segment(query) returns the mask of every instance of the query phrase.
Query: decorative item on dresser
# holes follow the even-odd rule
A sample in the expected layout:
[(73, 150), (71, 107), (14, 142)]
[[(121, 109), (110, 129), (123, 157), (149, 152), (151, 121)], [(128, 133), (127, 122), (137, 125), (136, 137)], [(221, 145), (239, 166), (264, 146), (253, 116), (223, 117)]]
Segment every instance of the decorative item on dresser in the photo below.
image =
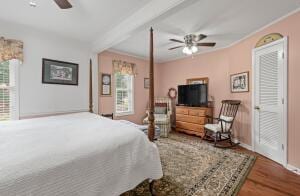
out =
[(170, 88), (168, 92), (168, 96), (171, 100), (175, 100), (177, 97), (178, 92), (177, 91), (175, 88)]
[(178, 131), (183, 132), (189, 134), (193, 134), (202, 137), (204, 136), (204, 126), (208, 121), (209, 119), (205, 116), (211, 116), (213, 113), (213, 108), (211, 107), (194, 107), (180, 106), (176, 106), (176, 131)]

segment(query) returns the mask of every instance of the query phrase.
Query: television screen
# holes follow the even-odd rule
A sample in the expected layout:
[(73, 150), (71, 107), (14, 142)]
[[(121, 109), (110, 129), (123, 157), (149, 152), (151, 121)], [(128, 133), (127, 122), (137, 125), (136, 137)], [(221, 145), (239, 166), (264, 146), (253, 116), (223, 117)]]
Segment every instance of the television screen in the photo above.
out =
[(203, 106), (207, 106), (207, 101), (208, 103), (207, 96), (207, 84), (192, 84), (190, 85), (179, 85), (178, 88), (178, 103), (179, 105), (192, 106), (198, 107)]

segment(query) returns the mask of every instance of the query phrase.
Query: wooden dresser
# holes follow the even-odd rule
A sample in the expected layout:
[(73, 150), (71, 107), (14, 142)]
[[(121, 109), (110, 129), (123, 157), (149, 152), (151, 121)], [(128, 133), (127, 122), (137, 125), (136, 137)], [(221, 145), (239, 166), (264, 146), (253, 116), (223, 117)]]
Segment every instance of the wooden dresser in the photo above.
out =
[(212, 117), (212, 114), (213, 108), (207, 107), (192, 107), (180, 106), (176, 106), (176, 131), (184, 132), (190, 134), (192, 134), (203, 137), (204, 133), (204, 125), (208, 122), (208, 118), (206, 118), (207, 115)]

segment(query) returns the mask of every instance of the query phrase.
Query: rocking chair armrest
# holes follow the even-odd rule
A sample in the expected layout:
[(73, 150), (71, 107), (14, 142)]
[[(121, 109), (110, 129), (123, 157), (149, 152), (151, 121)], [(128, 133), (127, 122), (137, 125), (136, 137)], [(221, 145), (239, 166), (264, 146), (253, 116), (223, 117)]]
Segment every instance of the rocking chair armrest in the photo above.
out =
[(233, 121), (234, 120), (228, 121), (227, 121), (223, 119), (218, 118), (218, 121), (221, 121), (227, 123), (232, 123)]
[(219, 120), (219, 118), (214, 118), (216, 117), (206, 115), (206, 118), (215, 120)]
[(219, 118), (216, 118), (212, 116), (206, 115), (206, 117), (208, 120), (208, 122), (213, 123), (214, 121), (214, 120), (218, 122), (219, 122)]

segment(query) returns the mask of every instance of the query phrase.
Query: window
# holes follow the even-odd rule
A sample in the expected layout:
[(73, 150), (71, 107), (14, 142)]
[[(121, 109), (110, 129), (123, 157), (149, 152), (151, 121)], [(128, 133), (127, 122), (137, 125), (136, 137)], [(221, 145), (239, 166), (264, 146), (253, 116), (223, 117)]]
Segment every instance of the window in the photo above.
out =
[(17, 110), (18, 106), (17, 96), (16, 81), (16, 75), (18, 67), (17, 60), (10, 60), (12, 61), (8, 61), (1, 63), (0, 64), (0, 121), (11, 120), (18, 119), (18, 114)]
[(132, 114), (134, 113), (133, 94), (133, 77), (132, 75), (116, 73), (115, 76), (115, 112), (117, 116), (127, 115)]

